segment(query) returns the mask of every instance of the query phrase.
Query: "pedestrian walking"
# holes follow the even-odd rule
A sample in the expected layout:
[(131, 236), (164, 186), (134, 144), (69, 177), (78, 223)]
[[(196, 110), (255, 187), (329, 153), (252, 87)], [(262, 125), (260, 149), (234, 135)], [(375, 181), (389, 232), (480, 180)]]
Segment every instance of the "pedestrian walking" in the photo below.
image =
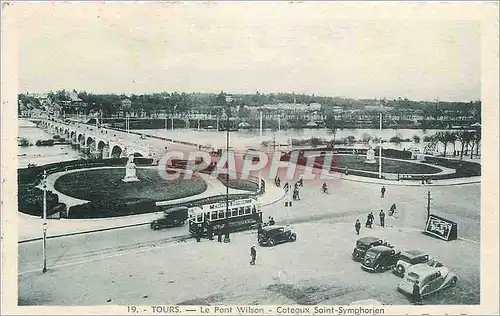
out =
[(366, 220), (365, 227), (367, 228), (371, 228), (371, 218), (369, 214), (367, 217), (367, 222)]
[(383, 210), (380, 210), (379, 216), (380, 220), (380, 223), (381, 227), (385, 227), (385, 214)]
[(360, 231), (361, 225), (359, 219), (357, 219), (355, 225), (355, 229), (358, 236)]
[(372, 227), (374, 221), (374, 217), (373, 212), (370, 212), (369, 216), (368, 214), (369, 222), (369, 228), (373, 228)]
[(418, 281), (415, 281), (414, 286), (413, 284), (413, 289), (412, 293), (413, 303), (416, 304), (422, 304), (422, 297), (420, 291), (420, 287)]
[(392, 216), (396, 210), (396, 205), (397, 204), (393, 203), (390, 208), (389, 213), (389, 214), (387, 215)]
[(256, 261), (256, 257), (257, 253), (256, 254), (255, 246), (252, 246), (250, 250), (251, 258), (250, 265), (255, 265)]
[(300, 190), (296, 187), (294, 190), (293, 195), (293, 200), (300, 200), (299, 191)]
[(283, 188), (286, 192), (287, 191), (289, 190), (289, 184), (290, 183), (286, 182)]
[(326, 181), (324, 184), (323, 182), (322, 189), (323, 193), (328, 194), (328, 187)]
[(275, 180), (275, 185), (278, 187), (280, 187), (280, 178), (277, 176)]
[(386, 189), (384, 185), (381, 189), (381, 198), (384, 198), (386, 191)]
[(217, 239), (218, 242), (222, 242), (222, 237), (223, 233), (221, 228), (218, 228), (217, 233), (218, 236)]
[(270, 217), (269, 224), (268, 225), (270, 226), (275, 225), (275, 221), (273, 217)]

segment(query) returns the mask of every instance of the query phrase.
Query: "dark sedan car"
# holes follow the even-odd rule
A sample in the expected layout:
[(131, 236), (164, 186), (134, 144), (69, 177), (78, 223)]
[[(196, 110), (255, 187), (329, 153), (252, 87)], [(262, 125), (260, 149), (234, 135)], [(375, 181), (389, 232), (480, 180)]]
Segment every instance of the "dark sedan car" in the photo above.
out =
[(269, 246), (273, 246), (276, 244), (286, 242), (292, 242), (296, 241), (297, 235), (288, 228), (284, 226), (270, 226), (262, 228), (262, 231), (258, 235), (258, 239), (259, 245), (263, 246), (265, 245)]
[(362, 237), (356, 241), (356, 244), (354, 249), (352, 255), (353, 260), (358, 261), (362, 261), (365, 255), (366, 251), (372, 247), (381, 245), (385, 242), (381, 239), (376, 237)]
[(188, 207), (174, 207), (168, 209), (164, 211), (164, 217), (158, 219), (153, 221), (150, 225), (152, 230), (157, 230), (161, 228), (170, 227), (180, 226), (184, 225), (184, 224), (188, 217)]
[(371, 248), (367, 251), (363, 260), (361, 264), (362, 269), (372, 272), (382, 272), (393, 268), (396, 264), (400, 256), (400, 252), (398, 253), (392, 248), (385, 246), (376, 246)]

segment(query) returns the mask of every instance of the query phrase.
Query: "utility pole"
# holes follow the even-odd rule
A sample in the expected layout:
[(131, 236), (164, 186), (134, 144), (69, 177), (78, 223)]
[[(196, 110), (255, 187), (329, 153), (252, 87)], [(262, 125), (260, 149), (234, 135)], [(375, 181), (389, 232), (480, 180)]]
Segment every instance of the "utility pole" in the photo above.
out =
[(43, 192), (43, 221), (42, 225), (43, 235), (43, 267), (42, 271), (44, 274), (47, 270), (46, 257), (47, 239), (46, 241), (47, 225), (47, 179), (46, 181), (47, 175), (45, 169), (44, 171), (42, 180)]
[(427, 198), (427, 220), (429, 219), (430, 215), (430, 205), (431, 197), (431, 193), (432, 192), (428, 191)]

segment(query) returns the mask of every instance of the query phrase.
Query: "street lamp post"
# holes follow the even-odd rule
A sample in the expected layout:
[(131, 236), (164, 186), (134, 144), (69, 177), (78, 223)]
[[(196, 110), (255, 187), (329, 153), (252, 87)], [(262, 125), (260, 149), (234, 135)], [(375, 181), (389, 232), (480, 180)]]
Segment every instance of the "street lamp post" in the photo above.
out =
[(230, 119), (229, 121), (230, 109), (230, 104), (227, 105), (226, 122), (226, 161), (227, 166), (226, 183), (226, 209), (225, 232), (224, 243), (229, 243), (230, 241), (229, 230), (229, 167), (230, 169), (229, 162), (229, 125)]
[(174, 118), (176, 111), (177, 106), (176, 104), (173, 108), (173, 115), (171, 121), (172, 126), (172, 130), (174, 130)]
[(382, 135), (382, 113), (380, 113), (379, 121), (380, 119), (379, 126), (380, 130), (379, 143), (379, 177), (381, 180), (382, 176)]
[[(260, 140), (259, 138), (260, 146), (262, 145), (263, 129), (263, 116), (262, 111), (261, 109), (260, 114), (259, 132)], [(259, 182), (258, 186), (259, 192), (261, 192), (262, 186), (262, 168), (259, 168)]]
[(289, 217), (290, 208), (292, 207), (292, 201), (290, 198), (290, 194), (291, 188), (289, 188), (288, 187), (287, 192), (284, 193), (286, 194), (285, 201), (286, 221), (286, 223), (287, 228), (290, 224)]
[(46, 177), (47, 179), (46, 171), (44, 170), (42, 181), (43, 191), (43, 221), (42, 225), (43, 235), (43, 267), (42, 271), (44, 274), (47, 270), (46, 257), (46, 251), (47, 245), (46, 241), (47, 225), (47, 183)]
[(427, 198), (427, 221), (429, 220), (430, 214), (430, 205), (431, 197), (431, 193), (432, 192), (428, 191)]

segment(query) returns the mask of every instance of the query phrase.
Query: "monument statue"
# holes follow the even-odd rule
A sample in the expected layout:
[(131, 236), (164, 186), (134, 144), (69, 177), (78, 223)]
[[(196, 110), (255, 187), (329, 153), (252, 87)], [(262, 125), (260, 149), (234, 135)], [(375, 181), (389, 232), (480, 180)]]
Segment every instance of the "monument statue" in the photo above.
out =
[(121, 180), (124, 182), (137, 182), (141, 181), (137, 178), (136, 171), (136, 166), (134, 162), (134, 157), (135, 156), (131, 155), (128, 157), (128, 161), (126, 165), (126, 172), (125, 177)]
[(368, 143), (369, 148), (368, 149), (366, 156), (366, 160), (363, 162), (372, 164), (376, 163), (375, 156), (375, 152), (373, 148), (373, 143), (371, 139)]

